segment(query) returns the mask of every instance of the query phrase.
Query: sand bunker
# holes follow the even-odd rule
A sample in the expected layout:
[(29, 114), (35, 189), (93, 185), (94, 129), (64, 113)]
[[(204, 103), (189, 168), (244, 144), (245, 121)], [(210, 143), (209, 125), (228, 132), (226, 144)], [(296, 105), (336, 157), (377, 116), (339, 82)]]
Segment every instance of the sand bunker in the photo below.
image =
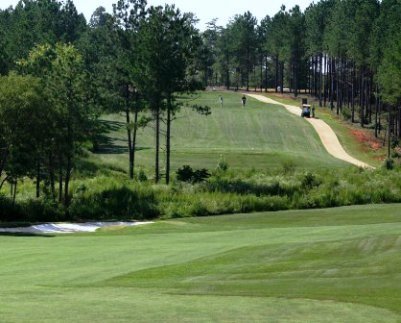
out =
[(48, 223), (35, 225), (27, 227), (4, 228), (0, 228), (0, 233), (16, 233), (39, 234), (69, 233), (86, 232), (94, 232), (99, 228), (115, 226), (133, 226), (149, 224), (154, 222), (87, 222), (85, 223)]

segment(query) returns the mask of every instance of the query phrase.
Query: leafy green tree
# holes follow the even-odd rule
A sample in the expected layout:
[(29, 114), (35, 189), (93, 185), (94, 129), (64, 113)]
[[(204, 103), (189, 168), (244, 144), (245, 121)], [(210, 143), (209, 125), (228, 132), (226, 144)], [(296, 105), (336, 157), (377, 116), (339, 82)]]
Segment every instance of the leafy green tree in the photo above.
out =
[(92, 125), (89, 110), (86, 105), (86, 82), (83, 58), (74, 46), (59, 43), (54, 47), (47, 45), (38, 46), (30, 52), (29, 57), (19, 63), (21, 70), (25, 73), (40, 77), (43, 88), (43, 95), (54, 112), (49, 123), (56, 131), (51, 135), (51, 140), (47, 145), (50, 150), (48, 154), (48, 166), (50, 179), (53, 193), (55, 167), (58, 167), (59, 201), (63, 200), (67, 208), (70, 202), (69, 185), (76, 157), (82, 143), (88, 139)]
[(266, 45), (268, 50), (274, 61), (275, 81), (275, 86), (276, 92), (279, 86), (281, 92), (283, 92), (284, 84), (284, 71), (285, 63), (289, 58), (289, 50), (287, 41), (289, 37), (288, 32), (289, 18), (285, 6), (282, 6), (279, 12), (272, 17), (269, 28), (269, 34)]
[(232, 83), (233, 65), (233, 51), (232, 46), (234, 35), (228, 25), (226, 28), (221, 28), (219, 31), (219, 36), (216, 43), (217, 45), (218, 69), (219, 69), (221, 77), (226, 88), (226, 89), (230, 89)]
[(331, 61), (328, 54), (327, 46), (325, 42), (325, 37), (330, 19), (332, 9), (335, 3), (335, 0), (324, 0), (317, 3), (313, 3), (305, 10), (305, 46), (306, 56), (309, 60), (310, 75), (309, 78), (309, 88), (311, 93), (319, 98), (319, 105), (323, 106), (322, 97), (323, 93), (325, 102), (326, 102), (329, 91), (328, 84), (329, 75), (328, 74), (329, 68)]
[(269, 36), (269, 27), (271, 23), (271, 20), (269, 16), (265, 16), (257, 27), (257, 46), (256, 50), (258, 58), (258, 62), (260, 69), (260, 84), (261, 92), (264, 86), (266, 93), (268, 88), (269, 80), (269, 53), (268, 48), (266, 45), (267, 39)]
[(76, 45), (83, 57), (85, 73), (85, 83), (86, 87), (85, 104), (90, 113), (92, 124), (90, 135), (94, 153), (99, 149), (99, 141), (103, 129), (102, 124), (98, 121), (101, 114), (107, 112), (116, 111), (118, 92), (119, 90), (116, 85), (117, 74), (115, 69), (116, 53), (116, 44), (118, 44), (114, 23), (114, 18), (103, 7), (99, 7), (94, 12), (90, 20), (89, 27), (81, 36)]
[(6, 10), (0, 10), (0, 75), (4, 75), (7, 74), (12, 64), (12, 59), (10, 53), (9, 33), (10, 27), (10, 14), (11, 8)]
[[(57, 127), (59, 131), (59, 135), (56, 140), (58, 144), (58, 155), (60, 160), (60, 164), (64, 165), (64, 203), (68, 207), (70, 201), (69, 190), (69, 185), (74, 165), (75, 158), (81, 143), (85, 141), (87, 137), (87, 130), (89, 126), (89, 116), (88, 112), (85, 108), (85, 84), (84, 69), (82, 57), (74, 46), (70, 45), (57, 44), (55, 49), (56, 57), (52, 62), (51, 72), (47, 80), (47, 86), (46, 88), (50, 102), (55, 108), (59, 115)], [(59, 182), (61, 188), (62, 178), (60, 175)]]
[(301, 82), (306, 79), (306, 73), (305, 46), (304, 42), (305, 40), (305, 24), (304, 15), (300, 10), (299, 6), (296, 6), (290, 10), (289, 15), (289, 22), (288, 29), (289, 27), (288, 38), (289, 59), (290, 81), (291, 87), (294, 91), (294, 95), (297, 96), (298, 94), (299, 86), (306, 86), (306, 82)]
[(60, 26), (64, 31), (61, 37), (61, 41), (68, 43), (73, 43), (77, 41), (86, 28), (86, 20), (83, 14), (78, 14), (77, 10), (72, 0), (67, 0), (61, 9), (60, 14)]
[(401, 32), (399, 29), (398, 32), (394, 33), (390, 39), (388, 47), (384, 49), (384, 55), (383, 60), (379, 68), (378, 75), (379, 81), (381, 85), (383, 100), (388, 103), (395, 106), (399, 106), (401, 103)]
[(207, 24), (207, 29), (201, 34), (202, 42), (198, 48), (197, 57), (197, 65), (199, 69), (203, 74), (203, 84), (206, 88), (206, 86), (216, 85), (217, 73), (216, 66), (215, 66), (217, 59), (217, 44), (219, 28), (216, 24), (217, 18)]
[(127, 139), (129, 156), (129, 174), (130, 178), (134, 178), (135, 161), (135, 156), (137, 141), (137, 132), (139, 128), (146, 126), (149, 120), (146, 118), (140, 118), (139, 115), (145, 108), (144, 101), (144, 94), (140, 92), (140, 87), (138, 83), (142, 81), (138, 76), (139, 65), (138, 42), (139, 25), (145, 16), (146, 6), (147, 2), (143, 0), (119, 0), (113, 7), (116, 32), (113, 34), (114, 44), (113, 56), (108, 65), (109, 69), (105, 75), (110, 75), (108, 86), (112, 85), (114, 105), (118, 110), (124, 111), (126, 118)]
[(43, 90), (42, 84), (38, 78), (27, 76), (18, 76), (13, 74), (9, 76), (0, 77), (0, 188), (6, 179), (15, 183), (20, 178), (24, 176), (36, 177), (37, 189), (37, 197), (39, 194), (39, 184), (41, 180), (41, 165), (46, 151), (51, 140), (53, 129), (51, 126), (53, 112), (45, 98), (42, 94)]
[(183, 14), (173, 6), (166, 5), (165, 7), (149, 7), (146, 18), (141, 21), (138, 36), (138, 68), (136, 72), (137, 79), (136, 83), (150, 105), (155, 122), (155, 139), (156, 143), (155, 162), (155, 179), (157, 183), (160, 179), (159, 161), (160, 139), (160, 124), (164, 110), (166, 113), (166, 181), (168, 185), (170, 178), (171, 124), (173, 120), (174, 111), (179, 107), (176, 98), (177, 94), (196, 90), (194, 62), (200, 41), (200, 37), (193, 25), (194, 19), (192, 14)]
[[(233, 36), (232, 49), (235, 59), (237, 72), (239, 73), (240, 81), (244, 83), (248, 92), (250, 76), (255, 61), (257, 44), (257, 37), (256, 30), (257, 20), (249, 11), (241, 15), (236, 15), (229, 25), (229, 27)], [(239, 84), (237, 82), (237, 89)]]

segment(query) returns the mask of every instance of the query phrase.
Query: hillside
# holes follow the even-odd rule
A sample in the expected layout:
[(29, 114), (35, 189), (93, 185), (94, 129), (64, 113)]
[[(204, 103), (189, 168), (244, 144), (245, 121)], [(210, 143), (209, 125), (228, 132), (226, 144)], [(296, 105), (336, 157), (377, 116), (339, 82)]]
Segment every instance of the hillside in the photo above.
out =
[[(201, 92), (193, 97), (182, 100), (189, 104), (207, 105), (211, 107), (211, 115), (207, 116), (200, 115), (189, 107), (183, 106), (177, 115), (172, 127), (172, 165), (174, 170), (185, 164), (200, 168), (214, 169), (220, 160), (225, 160), (231, 168), (249, 169), (254, 168), (259, 170), (281, 168), (285, 164), (289, 164), (303, 168), (323, 168), (340, 167), (348, 165), (332, 157), (326, 152), (313, 128), (302, 119), (292, 115), (279, 106), (265, 104), (253, 99), (249, 98), (245, 108), (241, 106), (241, 94), (229, 92), (213, 92)], [(109, 139), (101, 148), (100, 152), (91, 158), (126, 170), (127, 162), (124, 116), (115, 114), (103, 116), (104, 122), (112, 127), (107, 135)], [(138, 166), (151, 170), (153, 165), (154, 145), (153, 124), (141, 131), (138, 136), (139, 151), (137, 152)], [(225, 101), (222, 108), (219, 100), (220, 94)]]

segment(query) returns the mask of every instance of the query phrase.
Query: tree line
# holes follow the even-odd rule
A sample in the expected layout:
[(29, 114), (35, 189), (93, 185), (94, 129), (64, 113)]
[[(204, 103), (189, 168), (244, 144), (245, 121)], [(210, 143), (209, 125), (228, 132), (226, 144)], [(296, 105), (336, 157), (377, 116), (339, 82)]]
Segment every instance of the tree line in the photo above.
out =
[[(155, 130), (155, 181), (159, 182), (164, 177), (167, 184), (170, 180), (171, 129), (175, 114), (182, 104), (177, 98), (184, 93), (190, 93), (202, 87), (197, 80), (197, 52), (201, 39), (199, 31), (194, 27), (194, 16), (190, 13), (183, 13), (174, 6), (148, 6), (145, 0), (119, 0), (113, 6), (113, 13), (107, 13), (103, 6), (95, 10), (88, 24), (77, 11), (72, 1), (61, 2), (56, 0), (25, 0), (19, 2), (16, 7), (0, 11), (0, 64), (1, 68), (0, 91), (0, 186), (9, 181), (15, 193), (18, 179), (28, 176), (36, 181), (36, 197), (41, 196), (41, 186), (47, 195), (68, 207), (70, 200), (69, 186), (79, 154), (89, 143), (96, 152), (100, 135), (103, 131), (99, 116), (104, 113), (118, 112), (125, 114), (129, 160), (129, 176), (134, 179), (137, 130), (152, 123)], [(162, 146), (166, 147), (166, 159), (165, 172), (161, 174), (160, 155)]]
[[(149, 125), (153, 126), (155, 144), (154, 177), (156, 182), (170, 182), (171, 127), (176, 114), (182, 103), (178, 96), (207, 87), (224, 86), (228, 89), (283, 92), (287, 88), (296, 95), (302, 92), (315, 96), (321, 105), (328, 105), (333, 111), (365, 127), (371, 127), (377, 136), (386, 129), (388, 138), (394, 143), (401, 137), (401, 14), (401, 3), (397, 0), (323, 0), (311, 4), (303, 13), (298, 5), (288, 10), (284, 6), (272, 17), (267, 16), (259, 22), (250, 12), (234, 16), (226, 26), (219, 26), (216, 19), (208, 23), (206, 30), (201, 32), (195, 27), (197, 20), (193, 13), (183, 13), (174, 6), (148, 6), (145, 0), (118, 0), (113, 6), (113, 12), (109, 13), (102, 7), (97, 8), (88, 22), (77, 11), (72, 0), (20, 0), (16, 6), (0, 11), (0, 160), (0, 188), (6, 181), (12, 184), (15, 193), (18, 179), (26, 176), (35, 179), (37, 196), (41, 195), (41, 186), (47, 195), (69, 205), (69, 184), (80, 152), (89, 142), (95, 152), (99, 145), (99, 135), (103, 130), (99, 118), (103, 113), (118, 112), (125, 115), (130, 178), (135, 178), (135, 173), (138, 130)], [(160, 155), (164, 150), (166, 155), (165, 172), (161, 172)], [(195, 107), (201, 113), (211, 113), (206, 107)]]
[(401, 137), (401, 3), (396, 0), (322, 0), (311, 4), (303, 13), (298, 5), (288, 10), (284, 6), (272, 17), (267, 16), (258, 23), (255, 17), (249, 12), (236, 16), (224, 27), (217, 25), (215, 20), (209, 23), (206, 31), (202, 34), (205, 46), (203, 62), (204, 83), (212, 86), (223, 85), (228, 88), (265, 91), (272, 88), (277, 92), (283, 92), (287, 87), (296, 97), (301, 90), (316, 97), (320, 106), (329, 106), (336, 114), (341, 114), (352, 122), (374, 129), (376, 137), (387, 127), (387, 135), (395, 145)]

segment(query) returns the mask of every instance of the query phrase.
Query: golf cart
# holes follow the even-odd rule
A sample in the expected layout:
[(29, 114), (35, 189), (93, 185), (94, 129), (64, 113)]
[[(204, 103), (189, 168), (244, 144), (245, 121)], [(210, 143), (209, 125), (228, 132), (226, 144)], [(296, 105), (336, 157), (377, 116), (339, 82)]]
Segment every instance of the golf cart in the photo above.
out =
[(306, 98), (302, 98), (302, 103), (301, 107), (302, 111), (301, 112), (301, 117), (305, 117), (310, 118), (311, 116), (311, 105), (307, 104), (307, 100)]

